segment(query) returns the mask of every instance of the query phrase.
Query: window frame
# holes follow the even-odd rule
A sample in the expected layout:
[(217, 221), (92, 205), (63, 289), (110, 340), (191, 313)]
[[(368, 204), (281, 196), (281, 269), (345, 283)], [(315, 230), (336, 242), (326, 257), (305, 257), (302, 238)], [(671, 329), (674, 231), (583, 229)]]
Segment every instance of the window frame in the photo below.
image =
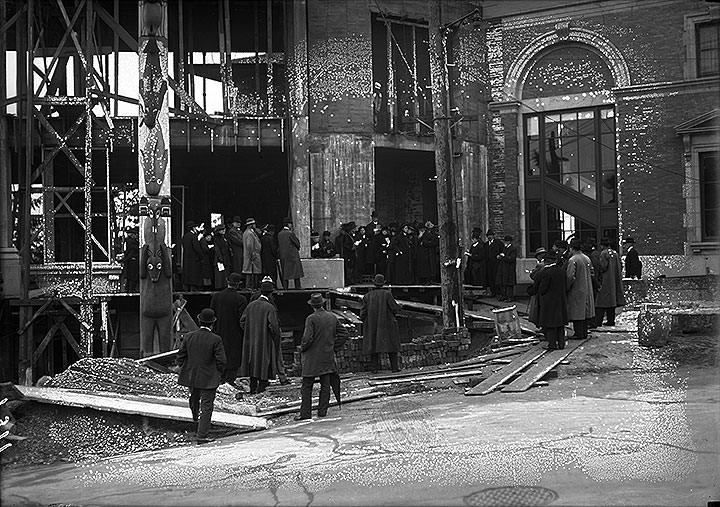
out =
[[(696, 71), (696, 76), (700, 78), (705, 77), (712, 77), (720, 75), (720, 59), (717, 57), (720, 56), (720, 18), (719, 18), (701, 22), (695, 24), (695, 53), (696, 59), (695, 63)], [(715, 60), (715, 67), (708, 73), (702, 72), (701, 65), (703, 52), (700, 47), (700, 30), (705, 27), (714, 27), (718, 37), (716, 45), (713, 49), (718, 55)]]
[(714, 149), (705, 148), (707, 149), (698, 149), (696, 152), (697, 164), (697, 172), (699, 191), (699, 204), (698, 209), (699, 213), (700, 239), (703, 243), (716, 242), (720, 241), (720, 232), (716, 231), (716, 235), (712, 236), (706, 234), (706, 200), (705, 193), (707, 181), (705, 180), (703, 172), (702, 159), (705, 156), (709, 154), (714, 154), (715, 158), (720, 161), (720, 148)]
[(714, 78), (720, 75), (720, 68), (718, 73), (710, 75), (700, 76), (698, 71), (699, 63), (697, 52), (697, 44), (698, 40), (697, 27), (703, 24), (717, 22), (720, 18), (720, 8), (715, 7), (705, 12), (685, 15), (684, 32), (685, 58), (683, 73), (686, 80), (693, 79), (710, 78)]

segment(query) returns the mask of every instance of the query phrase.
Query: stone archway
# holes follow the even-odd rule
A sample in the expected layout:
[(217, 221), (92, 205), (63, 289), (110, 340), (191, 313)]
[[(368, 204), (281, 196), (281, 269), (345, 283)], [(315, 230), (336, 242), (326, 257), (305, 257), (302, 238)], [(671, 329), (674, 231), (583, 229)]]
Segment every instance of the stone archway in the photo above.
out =
[(525, 79), (537, 57), (545, 50), (558, 43), (565, 42), (578, 42), (589, 46), (597, 51), (612, 73), (615, 87), (623, 87), (631, 84), (628, 68), (622, 53), (609, 41), (599, 34), (586, 29), (570, 27), (567, 22), (557, 24), (554, 31), (548, 32), (537, 38), (524, 48), (510, 66), (504, 84), (504, 93), (507, 99), (518, 100), (522, 98), (522, 91)]

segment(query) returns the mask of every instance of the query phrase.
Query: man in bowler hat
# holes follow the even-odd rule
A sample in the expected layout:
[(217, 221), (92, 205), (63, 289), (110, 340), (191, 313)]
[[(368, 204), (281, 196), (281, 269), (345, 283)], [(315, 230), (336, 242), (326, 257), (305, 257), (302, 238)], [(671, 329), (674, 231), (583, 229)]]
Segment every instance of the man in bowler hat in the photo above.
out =
[(196, 434), (198, 443), (206, 443), (213, 440), (209, 435), (216, 391), (221, 379), (226, 362), (226, 356), (221, 336), (212, 332), (212, 327), (216, 320), (215, 313), (211, 308), (204, 308), (198, 316), (199, 329), (188, 334), (183, 341), (177, 355), (177, 363), (180, 368), (178, 383), (190, 389), (189, 405), (191, 410), (193, 419), (197, 424), (197, 430)]
[(320, 389), (318, 407), (318, 417), (326, 417), (330, 399), (331, 377), (337, 370), (334, 353), (344, 344), (348, 334), (346, 330), (335, 315), (324, 308), (325, 300), (321, 294), (313, 292), (308, 303), (313, 309), (313, 313), (306, 318), (304, 331), (300, 348), (301, 352), (302, 366), (301, 404), (300, 413), (294, 420), (311, 419), (311, 403), (313, 386), (315, 378), (319, 377), (320, 383)]
[(388, 353), (392, 372), (400, 371), (398, 355), (400, 349), (399, 328), (396, 316), (399, 310), (399, 306), (389, 290), (383, 287), (385, 283), (385, 277), (381, 273), (374, 276), (374, 287), (363, 297), (360, 318), (363, 322), (363, 353), (372, 355), (372, 370), (376, 372), (379, 368), (379, 353)]
[(625, 278), (635, 278), (640, 279), (642, 274), (642, 263), (639, 258), (639, 254), (635, 248), (635, 240), (631, 237), (625, 237), (623, 243), (623, 247), (626, 252), (625, 261)]
[(221, 382), (233, 385), (237, 377), (237, 371), (240, 366), (243, 347), (243, 331), (240, 325), (240, 320), (248, 303), (246, 297), (238, 291), (242, 278), (240, 274), (232, 272), (227, 279), (227, 287), (223, 290), (214, 294), (211, 299), (210, 307), (215, 311), (217, 319), (216, 331), (222, 338), (227, 357), (227, 361)]

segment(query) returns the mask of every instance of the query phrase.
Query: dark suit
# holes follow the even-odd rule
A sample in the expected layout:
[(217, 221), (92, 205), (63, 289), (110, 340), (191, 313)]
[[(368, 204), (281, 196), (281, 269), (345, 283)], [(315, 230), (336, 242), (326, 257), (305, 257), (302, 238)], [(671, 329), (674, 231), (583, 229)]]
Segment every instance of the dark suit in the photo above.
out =
[(330, 375), (337, 372), (337, 367), (335, 362), (334, 351), (342, 346), (347, 338), (347, 331), (340, 323), (338, 318), (332, 313), (320, 308), (306, 318), (304, 332), (301, 343), (302, 373), (301, 402), (300, 417), (310, 419), (312, 391), (315, 378), (319, 376), (321, 385), (318, 406), (318, 416), (323, 417), (327, 414), (330, 396)]
[(191, 389), (189, 403), (194, 421), (198, 421), (197, 438), (207, 438), (210, 427), (216, 390), (219, 385), (226, 362), (226, 356), (221, 337), (206, 328), (202, 327), (188, 334), (183, 341), (177, 355), (177, 363), (180, 367), (178, 383)]
[(236, 290), (231, 288), (226, 288), (212, 296), (210, 306), (214, 310), (217, 317), (216, 330), (222, 339), (226, 354), (227, 360), (223, 375), (222, 381), (233, 384), (237, 376), (237, 371), (241, 364), (243, 345), (243, 331), (240, 325), (240, 319), (248, 303), (246, 297)]
[(184, 290), (188, 291), (193, 290), (199, 290), (203, 284), (202, 268), (201, 264), (203, 257), (203, 251), (197, 233), (189, 231), (184, 234), (181, 241), (182, 245), (182, 279)]
[(630, 246), (626, 254), (625, 263), (625, 276), (628, 278), (636, 278), (640, 279), (642, 270), (642, 264), (639, 259), (639, 255), (634, 246)]

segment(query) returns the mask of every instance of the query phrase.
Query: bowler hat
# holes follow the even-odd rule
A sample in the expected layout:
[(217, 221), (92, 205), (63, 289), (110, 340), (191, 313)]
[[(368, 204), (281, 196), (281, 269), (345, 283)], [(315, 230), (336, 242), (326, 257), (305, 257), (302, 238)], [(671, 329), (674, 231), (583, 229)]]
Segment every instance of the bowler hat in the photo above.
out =
[(215, 322), (216, 318), (214, 310), (210, 308), (203, 308), (197, 318), (200, 323), (211, 324)]
[(534, 254), (534, 255), (536, 258), (547, 253), (547, 251), (544, 247), (540, 246), (542, 247), (537, 248)]
[(242, 223), (242, 218), (239, 216), (233, 216), (232, 221), (234, 223)]
[(314, 307), (318, 307), (323, 305), (326, 301), (326, 299), (319, 293), (313, 293), (308, 301), (308, 304)]
[(293, 223), (293, 219), (289, 217), (285, 217), (282, 222), (285, 226), (287, 224), (291, 224)]
[(378, 286), (382, 286), (386, 283), (385, 276), (382, 274), (376, 274), (373, 280), (374, 285)]
[(272, 293), (274, 290), (274, 284), (271, 282), (261, 282), (260, 287), (260, 292), (263, 294)]
[(503, 241), (513, 241), (513, 237), (509, 235), (505, 235), (503, 238)]
[(237, 286), (242, 281), (242, 277), (239, 273), (233, 272), (228, 276), (227, 281), (228, 285), (235, 286)]
[(582, 241), (578, 238), (572, 238), (569, 243), (569, 247), (575, 250), (581, 250), (582, 246)]
[(623, 244), (634, 244), (635, 242), (634, 238), (630, 237), (627, 237), (623, 239)]
[(192, 229), (196, 227), (196, 222), (195, 222), (191, 220), (187, 220), (185, 224), (186, 229)]
[(493, 230), (492, 229), (488, 229), (487, 233), (486, 231), (486, 236), (494, 236), (495, 234)]
[(251, 217), (246, 219), (245, 224), (246, 226), (253, 225), (256, 223), (255, 219)]

